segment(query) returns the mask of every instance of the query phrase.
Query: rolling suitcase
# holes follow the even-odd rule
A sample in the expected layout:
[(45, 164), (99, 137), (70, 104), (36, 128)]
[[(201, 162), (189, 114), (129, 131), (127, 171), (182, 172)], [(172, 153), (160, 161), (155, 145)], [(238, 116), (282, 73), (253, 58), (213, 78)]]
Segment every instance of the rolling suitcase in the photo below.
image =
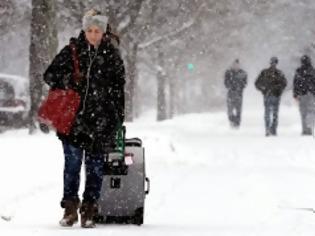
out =
[(106, 155), (104, 163), (104, 174), (100, 199), (98, 202), (99, 207), (98, 211), (98, 215), (96, 218), (96, 223), (121, 223), (143, 225), (145, 196), (150, 192), (150, 183), (149, 178), (146, 177), (145, 168), (145, 152), (142, 146), (142, 142), (139, 138), (127, 139), (124, 138), (124, 146), (123, 151), (124, 155), (122, 155), (118, 152), (111, 152)]

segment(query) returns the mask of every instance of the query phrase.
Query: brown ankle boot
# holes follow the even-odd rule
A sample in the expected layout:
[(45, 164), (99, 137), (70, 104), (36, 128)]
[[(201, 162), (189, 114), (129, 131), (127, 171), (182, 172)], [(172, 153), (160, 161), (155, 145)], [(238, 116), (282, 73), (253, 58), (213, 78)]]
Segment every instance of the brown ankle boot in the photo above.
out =
[(74, 224), (78, 222), (78, 215), (77, 210), (79, 209), (80, 205), (80, 201), (78, 200), (66, 200), (61, 203), (62, 208), (64, 208), (65, 209), (63, 218), (59, 221), (59, 224), (64, 227), (70, 227)]
[(80, 209), (81, 219), (81, 227), (86, 228), (93, 228), (96, 226), (94, 218), (96, 215), (98, 211), (98, 208), (96, 203), (83, 203)]

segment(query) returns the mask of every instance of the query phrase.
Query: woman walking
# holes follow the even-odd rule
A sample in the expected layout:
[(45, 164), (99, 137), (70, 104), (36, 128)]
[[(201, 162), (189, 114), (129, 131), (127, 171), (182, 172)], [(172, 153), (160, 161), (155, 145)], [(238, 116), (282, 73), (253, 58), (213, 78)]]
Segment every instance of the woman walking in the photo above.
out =
[[(80, 212), (81, 226), (85, 228), (90, 228), (95, 227), (94, 217), (97, 212), (97, 201), (100, 197), (103, 174), (103, 165), (104, 155), (107, 151), (108, 147), (112, 142), (117, 126), (123, 122), (124, 118), (124, 95), (125, 73), (124, 65), (118, 50), (113, 44), (119, 44), (119, 38), (111, 33), (107, 17), (94, 10), (90, 10), (83, 16), (83, 29), (78, 38), (71, 38), (69, 45), (65, 46), (55, 58), (44, 74), (44, 79), (51, 89), (72, 89), (80, 95), (80, 104), (73, 124), (70, 133), (66, 135), (56, 132), (62, 143), (63, 147), (65, 162), (64, 169), (64, 185), (61, 206), (64, 210), (64, 215), (60, 222), (60, 226), (71, 226), (78, 221), (78, 211)], [(83, 195), (82, 204), (78, 195), (80, 180), (81, 165), (84, 159), (86, 170), (86, 174), (85, 189)], [(74, 80), (75, 67), (75, 60), (79, 68), (79, 80)]]

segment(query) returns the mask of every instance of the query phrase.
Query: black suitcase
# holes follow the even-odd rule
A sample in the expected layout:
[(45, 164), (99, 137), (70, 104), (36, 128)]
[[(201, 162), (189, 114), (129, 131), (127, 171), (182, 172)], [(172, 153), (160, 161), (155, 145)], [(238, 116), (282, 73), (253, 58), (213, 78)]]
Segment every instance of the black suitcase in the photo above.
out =
[(106, 155), (104, 165), (104, 174), (101, 193), (101, 196), (98, 202), (99, 207), (98, 211), (98, 215), (96, 218), (96, 223), (121, 223), (143, 225), (145, 196), (150, 192), (150, 183), (149, 178), (146, 177), (145, 168), (145, 152), (142, 146), (142, 142), (139, 138), (125, 139), (125, 157), (122, 159), (119, 153), (112, 152)]

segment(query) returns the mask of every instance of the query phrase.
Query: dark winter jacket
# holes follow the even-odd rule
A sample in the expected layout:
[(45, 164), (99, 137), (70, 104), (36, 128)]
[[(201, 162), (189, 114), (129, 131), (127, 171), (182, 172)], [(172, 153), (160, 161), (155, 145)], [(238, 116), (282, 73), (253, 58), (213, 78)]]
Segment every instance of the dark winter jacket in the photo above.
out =
[[(81, 79), (79, 83), (75, 83), (73, 79), (73, 74), (74, 70), (71, 49), (69, 45), (65, 46), (55, 58), (44, 74), (44, 80), (52, 89), (57, 88), (72, 88), (80, 94), (81, 98), (81, 103), (73, 126), (70, 134), (66, 136), (58, 134), (59, 138), (64, 139), (73, 145), (84, 149), (90, 152), (104, 152), (111, 141), (114, 135), (117, 125), (124, 121), (124, 95), (125, 73), (124, 65), (117, 48), (116, 49), (105, 34), (102, 41), (97, 50), (86, 41), (84, 32), (82, 31), (78, 38), (72, 38), (70, 41), (75, 44), (77, 51), (79, 60)], [(90, 72), (88, 78), (88, 69), (90, 66)]]
[(287, 81), (284, 75), (281, 71), (276, 68), (272, 67), (269, 68), (264, 70), (260, 73), (260, 74), (258, 78), (255, 83), (256, 88), (263, 93), (264, 96), (273, 96), (280, 97), (287, 84)]
[(293, 94), (294, 98), (305, 95), (309, 92), (315, 94), (315, 71), (314, 67), (310, 64), (306, 64), (304, 65), (303, 65), (299, 68), (296, 71), (293, 84)]
[(241, 70), (237, 70), (232, 69), (228, 70), (227, 70), (225, 74), (225, 78), (224, 83), (226, 88), (230, 91), (241, 95), (244, 88), (246, 87), (247, 83), (247, 75), (245, 71), (240, 69)]

